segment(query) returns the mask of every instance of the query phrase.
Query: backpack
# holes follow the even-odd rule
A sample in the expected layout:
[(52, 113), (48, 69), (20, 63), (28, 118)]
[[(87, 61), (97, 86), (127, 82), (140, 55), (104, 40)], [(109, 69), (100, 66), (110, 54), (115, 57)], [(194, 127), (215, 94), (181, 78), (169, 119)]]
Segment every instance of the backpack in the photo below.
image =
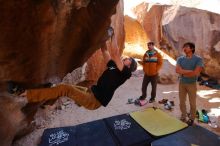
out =
[(207, 111), (203, 109), (201, 110), (197, 110), (196, 114), (199, 122), (208, 123), (209, 121), (209, 116), (207, 115)]

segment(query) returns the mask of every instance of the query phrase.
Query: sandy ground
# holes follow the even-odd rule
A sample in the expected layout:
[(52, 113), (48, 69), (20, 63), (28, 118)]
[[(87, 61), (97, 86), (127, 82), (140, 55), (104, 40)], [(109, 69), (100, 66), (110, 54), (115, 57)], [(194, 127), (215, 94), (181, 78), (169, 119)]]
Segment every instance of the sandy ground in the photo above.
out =
[[(178, 83), (169, 85), (164, 85), (158, 84), (157, 94), (157, 98), (155, 104), (148, 104), (144, 106), (140, 107), (133, 104), (127, 104), (128, 97), (134, 99), (140, 96), (141, 92), (141, 88), (142, 78), (143, 74), (137, 73), (132, 77), (124, 84), (119, 88), (116, 91), (113, 98), (107, 107), (102, 107), (94, 111), (90, 111), (76, 105), (68, 98), (64, 97), (58, 100), (56, 104), (52, 106), (48, 106), (44, 109), (39, 109), (36, 118), (37, 128), (33, 132), (19, 140), (14, 143), (13, 146), (35, 146), (39, 144), (43, 133), (44, 129), (58, 127), (71, 126), (83, 123), (112, 116), (130, 112), (135, 111), (142, 110), (149, 107), (155, 106), (160, 108), (169, 114), (178, 118), (180, 117), (178, 94)], [(197, 101), (198, 109), (205, 109), (210, 111), (216, 114), (215, 119), (219, 125), (219, 128), (213, 128), (206, 124), (195, 122), (198, 124), (220, 135), (220, 95), (220, 91), (215, 90), (202, 86), (198, 86), (198, 99)], [(164, 109), (163, 105), (159, 104), (158, 101), (164, 98), (175, 101), (174, 109), (170, 111)], [(150, 85), (148, 88), (148, 95), (150, 95), (151, 87)], [(60, 108), (56, 108), (56, 105), (61, 105)]]

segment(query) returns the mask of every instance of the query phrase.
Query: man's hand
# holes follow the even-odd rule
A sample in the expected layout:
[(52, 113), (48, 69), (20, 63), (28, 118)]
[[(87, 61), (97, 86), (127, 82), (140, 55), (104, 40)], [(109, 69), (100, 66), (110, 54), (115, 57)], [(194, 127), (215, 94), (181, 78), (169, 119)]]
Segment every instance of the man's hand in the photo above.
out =
[(111, 38), (112, 38), (112, 37), (114, 34), (114, 29), (111, 27), (109, 27), (105, 32), (105, 33), (102, 38), (101, 42), (104, 44), (105, 42)]
[(114, 34), (114, 29), (111, 27), (109, 27), (107, 31), (108, 31), (108, 35), (111, 39)]

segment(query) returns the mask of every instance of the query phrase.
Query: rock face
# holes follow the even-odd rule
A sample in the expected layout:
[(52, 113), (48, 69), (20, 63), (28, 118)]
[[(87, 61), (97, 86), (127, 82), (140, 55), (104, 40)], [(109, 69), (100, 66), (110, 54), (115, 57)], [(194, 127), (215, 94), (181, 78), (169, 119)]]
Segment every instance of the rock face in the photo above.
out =
[[(126, 34), (125, 45), (124, 55), (126, 55), (134, 57), (142, 60), (142, 58), (144, 54), (147, 49), (147, 47), (146, 45), (148, 41), (153, 40), (153, 39), (148, 38), (148, 36), (139, 22), (138, 21), (133, 19), (128, 16), (125, 16), (125, 26)], [(160, 52), (164, 59), (164, 62), (162, 67), (160, 71), (159, 72), (159, 83), (164, 84), (169, 84), (176, 83), (177, 81), (177, 75), (175, 72), (175, 66), (171, 64), (168, 60), (170, 60), (170, 58), (168, 55), (164, 55), (164, 53), (160, 51)], [(150, 38), (152, 36), (150, 35), (149, 35)], [(152, 28), (153, 30), (153, 26), (151, 26)]]
[[(25, 134), (25, 130), (30, 124), (26, 121), (26, 116), (21, 112), (20, 107), (9, 94), (1, 95), (1, 93), (7, 89), (5, 81), (13, 80), (28, 88), (34, 84), (44, 83), (50, 81), (59, 83), (66, 74), (68, 75), (63, 79), (63, 83), (71, 78), (71, 83), (75, 84), (87, 78), (87, 80), (96, 80), (98, 75), (102, 72), (104, 65), (102, 62), (101, 52), (97, 51), (102, 42), (107, 29), (110, 24), (115, 28), (115, 32), (118, 44), (122, 52), (124, 42), (123, 15), (123, 0), (94, 0), (39, 0), (26, 0), (18, 1), (9, 0), (0, 2), (0, 50), (0, 107), (0, 137), (3, 141), (0, 145), (7, 146), (11, 145), (12, 141), (17, 134), (21, 135)], [(88, 67), (90, 72), (86, 73), (86, 67)], [(87, 60), (87, 63), (81, 68), (77, 68), (83, 65)], [(73, 71), (74, 76), (68, 74)], [(81, 77), (81, 74), (86, 75)]]
[(82, 65), (99, 47), (106, 29), (111, 24), (111, 17), (115, 12), (115, 8), (119, 0), (59, 0), (32, 1), (26, 0), (18, 1), (9, 0), (9, 1), (0, 1), (0, 20), (1, 18), (0, 27), (0, 69), (0, 81), (5, 81), (12, 80), (26, 84), (37, 83), (42, 83), (46, 82), (52, 78), (62, 78), (69, 72)]
[[(134, 10), (137, 15), (137, 20), (140, 22), (144, 29), (149, 40), (153, 41), (158, 44), (160, 43), (162, 33), (161, 29), (161, 23), (163, 11), (163, 7), (162, 7), (158, 5), (153, 5), (153, 6), (149, 4), (145, 3), (144, 4), (137, 6)], [(146, 12), (148, 13), (143, 13), (143, 11)]]
[(149, 41), (143, 28), (141, 24), (136, 20), (128, 16), (125, 16), (125, 29), (126, 33), (125, 42), (125, 48), (123, 54), (128, 56), (132, 56), (138, 58), (142, 58), (144, 53), (145, 53), (146, 49), (146, 42)]
[[(102, 73), (106, 67), (106, 65), (104, 62), (101, 51), (99, 49), (91, 56), (87, 62), (87, 67), (84, 69), (86, 70), (85, 75), (85, 80), (91, 82), (96, 82), (98, 78)], [(123, 10), (124, 5), (123, 0), (120, 0), (116, 8), (116, 14), (111, 17), (112, 23), (111, 21), (111, 26), (113, 27), (115, 32), (115, 36), (117, 39), (118, 46), (120, 50), (121, 54), (124, 48), (125, 35), (124, 24), (124, 17), (123, 13), (124, 9)], [(113, 49), (109, 47), (110, 42), (111, 43), (110, 39), (107, 43), (107, 46), (109, 50), (109, 51), (111, 55), (111, 49)]]
[(220, 69), (220, 53), (219, 49), (220, 35), (220, 15), (206, 11), (192, 8), (188, 8), (179, 6), (173, 6), (151, 5), (144, 3), (135, 8), (135, 10), (138, 20), (144, 28), (146, 32), (148, 37), (153, 40), (158, 44), (162, 45), (171, 55), (178, 57), (182, 53), (181, 48), (184, 43), (190, 41), (196, 43), (196, 54), (200, 55), (204, 59), (205, 65), (204, 72), (214, 78), (220, 79), (219, 75)]
[(25, 121), (25, 117), (23, 113), (20, 111), (21, 107), (21, 105), (20, 105), (13, 100), (13, 97), (8, 98), (8, 95), (0, 95), (1, 100), (0, 101), (1, 108), (0, 111), (0, 118), (1, 116), (0, 125), (0, 138), (2, 139), (1, 144), (1, 146), (10, 146), (12, 141), (16, 135), (17, 133), (18, 135), (19, 131), (23, 131), (27, 125), (27, 122)]
[[(209, 75), (216, 78), (220, 79), (219, 75), (220, 69), (220, 54), (219, 47), (218, 43), (220, 43), (220, 15), (205, 11), (196, 9), (181, 7), (174, 8), (170, 7), (167, 7), (164, 13), (164, 18), (162, 22), (163, 25), (164, 35), (174, 48), (178, 48), (180, 52), (183, 44), (188, 41), (194, 42), (196, 45), (196, 53), (203, 57), (205, 61), (205, 72)], [(172, 14), (175, 13), (175, 16), (169, 16), (169, 14)]]
[(162, 84), (173, 84), (177, 82), (178, 80), (178, 75), (179, 74), (175, 73), (175, 66), (171, 64), (168, 60), (164, 59), (163, 62), (163, 66), (159, 73), (159, 78), (158, 82)]
[(149, 40), (154, 41), (157, 47), (161, 49), (169, 55), (173, 57), (174, 58), (176, 57), (177, 51), (174, 49), (172, 47), (167, 41), (165, 37), (164, 39), (162, 28), (162, 18), (164, 10), (164, 6), (158, 5), (154, 5), (147, 3), (143, 3), (134, 8), (134, 11), (137, 16), (137, 19), (141, 24), (144, 29), (147, 36)]

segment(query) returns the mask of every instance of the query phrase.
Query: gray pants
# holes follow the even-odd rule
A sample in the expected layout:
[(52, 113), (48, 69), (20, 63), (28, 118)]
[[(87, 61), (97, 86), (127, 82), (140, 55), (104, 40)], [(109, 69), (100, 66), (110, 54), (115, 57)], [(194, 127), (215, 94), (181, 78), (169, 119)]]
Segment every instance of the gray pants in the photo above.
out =
[(142, 84), (142, 98), (146, 98), (147, 94), (147, 87), (150, 82), (152, 86), (151, 96), (151, 99), (155, 99), (156, 97), (156, 92), (158, 77), (158, 75), (150, 76), (144, 75), (143, 81)]

